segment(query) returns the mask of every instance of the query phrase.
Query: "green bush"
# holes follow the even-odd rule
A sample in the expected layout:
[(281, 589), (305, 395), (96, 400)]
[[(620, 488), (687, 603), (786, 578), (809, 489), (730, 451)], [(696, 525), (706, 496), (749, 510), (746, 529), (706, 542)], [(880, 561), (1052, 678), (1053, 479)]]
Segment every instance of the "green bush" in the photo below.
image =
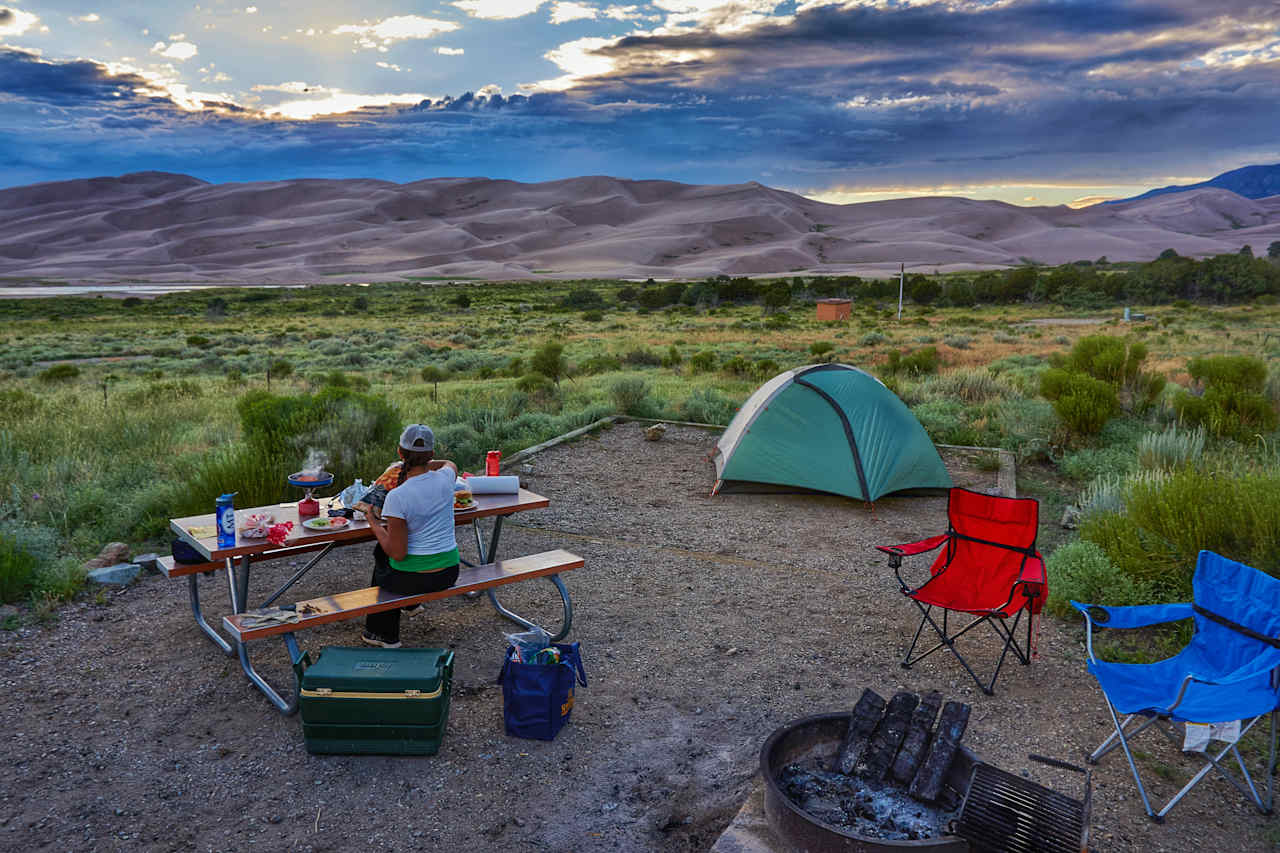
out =
[(617, 371), (622, 368), (621, 360), (614, 356), (605, 354), (592, 356), (579, 363), (577, 367), (579, 374), (588, 375)]
[(703, 373), (715, 370), (717, 363), (717, 357), (715, 351), (705, 350), (697, 353), (689, 358), (689, 366), (691, 371), (695, 373)]
[(975, 426), (970, 412), (961, 404), (952, 400), (931, 400), (914, 407), (912, 411), (935, 443), (975, 446), (985, 446), (985, 438)]
[(1138, 582), (1145, 583), (1164, 601), (1188, 600), (1191, 593), (1191, 579), (1199, 550), (1211, 550), (1275, 575), (1280, 575), (1280, 473), (1275, 470), (1236, 474), (1228, 478), (1192, 468), (1182, 468), (1167, 475), (1132, 477), (1123, 488), (1124, 512), (1100, 512), (1081, 519), (1080, 536), (1101, 546), (1113, 563)]
[(584, 311), (581, 316), (584, 321), (589, 322), (602, 322), (605, 316), (601, 310), (590, 310)]
[(623, 362), (628, 365), (646, 367), (653, 367), (660, 366), (662, 362), (662, 357), (658, 354), (646, 348), (636, 348), (627, 352), (623, 357)]
[(926, 379), (920, 391), (924, 397), (951, 398), (970, 403), (980, 403), (995, 400), (1003, 400), (1017, 395), (1014, 390), (987, 370), (978, 368), (964, 368)]
[(1102, 445), (1104, 446), (1082, 448), (1068, 453), (1063, 456), (1059, 466), (1063, 473), (1075, 480), (1087, 483), (1104, 474), (1127, 474), (1137, 466), (1134, 450), (1131, 446)]
[(1123, 606), (1149, 603), (1151, 594), (1144, 584), (1137, 582), (1112, 563), (1103, 549), (1094, 543), (1086, 540), (1076, 540), (1060, 546), (1052, 552), (1046, 560), (1046, 572), (1049, 583), (1048, 610), (1058, 616), (1066, 619), (1079, 614), (1069, 603), (1072, 599), (1084, 603)]
[(860, 338), (859, 342), (860, 346), (867, 347), (876, 346), (884, 343), (889, 340), (887, 336), (880, 332), (876, 331), (872, 331), (865, 334)]
[(41, 411), (44, 405), (41, 399), (35, 395), (22, 389), (6, 389), (0, 391), (0, 422), (21, 420), (33, 416)]
[(37, 570), (37, 559), (19, 546), (17, 542), (10, 538), (0, 534), (0, 602), (7, 603), (15, 602), (27, 596), (34, 584)]
[(75, 364), (62, 363), (53, 365), (43, 370), (37, 375), (37, 379), (42, 382), (49, 384), (71, 380), (79, 377), (81, 372)]
[(549, 393), (554, 389), (554, 385), (550, 379), (540, 373), (527, 373), (519, 379), (516, 384), (516, 388), (523, 393), (531, 395)]
[(1059, 368), (1053, 368), (1044, 372), (1041, 377), (1041, 395), (1052, 402), (1055, 410), (1071, 433), (1081, 436), (1096, 435), (1119, 409), (1119, 402), (1115, 388), (1106, 382), (1081, 373), (1072, 372)]
[(944, 338), (943, 343), (955, 349), (968, 349), (972, 343), (972, 337), (956, 335), (950, 336)]
[(933, 346), (928, 346), (906, 354), (892, 349), (888, 354), (888, 361), (881, 371), (887, 375), (901, 375), (913, 377), (937, 372), (940, 361), (937, 348)]
[(659, 408), (651, 398), (649, 385), (644, 379), (637, 377), (626, 377), (613, 382), (609, 389), (609, 394), (619, 412), (636, 417), (651, 417), (656, 415)]
[(715, 389), (697, 389), (678, 405), (678, 413), (682, 419), (690, 422), (720, 425), (728, 425), (738, 407), (731, 399)]
[(1203, 425), (1212, 435), (1248, 441), (1255, 435), (1276, 429), (1278, 421), (1275, 408), (1265, 395), (1266, 367), (1260, 359), (1241, 356), (1191, 359), (1187, 370), (1205, 389), (1202, 397), (1183, 391), (1174, 397), (1173, 406), (1185, 425)]
[(663, 367), (669, 368), (673, 368), (677, 367), (681, 364), (683, 359), (679, 349), (675, 344), (669, 346), (667, 353), (663, 357), (661, 363)]

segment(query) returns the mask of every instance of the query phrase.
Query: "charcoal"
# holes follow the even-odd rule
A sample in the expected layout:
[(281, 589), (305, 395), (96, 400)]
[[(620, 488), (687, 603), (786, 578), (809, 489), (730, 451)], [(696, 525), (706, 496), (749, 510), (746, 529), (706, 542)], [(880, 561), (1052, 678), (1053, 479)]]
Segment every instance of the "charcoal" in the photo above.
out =
[(937, 802), (942, 791), (945, 778), (957, 751), (968, 721), (971, 706), (949, 700), (943, 708), (937, 728), (927, 753), (908, 789), (909, 796), (927, 803)]
[(908, 692), (899, 692), (893, 696), (881, 721), (873, 736), (864, 756), (860, 774), (865, 778), (876, 780), (883, 779), (892, 765), (906, 732), (914, 710), (920, 701), (918, 696)]
[(852, 711), (847, 734), (839, 754), (838, 768), (843, 774), (852, 774), (862, 758), (873, 734), (880, 722), (886, 707), (885, 700), (871, 689), (866, 688)]
[(942, 696), (936, 692), (930, 692), (923, 697), (913, 713), (901, 746), (890, 772), (890, 779), (905, 787), (910, 783), (923, 759), (930, 740), (930, 735), (942, 703)]

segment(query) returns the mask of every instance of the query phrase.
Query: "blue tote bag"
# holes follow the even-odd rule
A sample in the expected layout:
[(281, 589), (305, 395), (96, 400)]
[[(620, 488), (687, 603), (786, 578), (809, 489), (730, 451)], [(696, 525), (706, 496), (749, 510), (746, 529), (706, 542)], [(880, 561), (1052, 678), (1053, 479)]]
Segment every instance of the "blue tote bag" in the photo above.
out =
[(553, 644), (560, 652), (560, 662), (552, 665), (519, 663), (511, 660), (511, 648), (507, 650), (502, 669), (497, 680), (503, 688), (505, 730), (508, 735), (541, 740), (553, 740), (561, 728), (569, 721), (575, 699), (575, 685), (588, 686), (578, 642), (570, 644)]

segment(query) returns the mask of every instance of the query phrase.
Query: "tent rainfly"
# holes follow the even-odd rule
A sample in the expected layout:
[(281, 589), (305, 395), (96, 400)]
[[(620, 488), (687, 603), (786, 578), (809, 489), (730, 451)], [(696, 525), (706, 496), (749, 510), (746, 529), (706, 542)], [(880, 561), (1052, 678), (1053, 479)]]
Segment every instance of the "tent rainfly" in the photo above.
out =
[(719, 440), (714, 455), (718, 480), (712, 492), (813, 490), (871, 501), (890, 493), (916, 489), (947, 489), (953, 484), (939, 454), (920, 423), (901, 400), (872, 374), (845, 364), (819, 364), (782, 372), (757, 389), (739, 410)]

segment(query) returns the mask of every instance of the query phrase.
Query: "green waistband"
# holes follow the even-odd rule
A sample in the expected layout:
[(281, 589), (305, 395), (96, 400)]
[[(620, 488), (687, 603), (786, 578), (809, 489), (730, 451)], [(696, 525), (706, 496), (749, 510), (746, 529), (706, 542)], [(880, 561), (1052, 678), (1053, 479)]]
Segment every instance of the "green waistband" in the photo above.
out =
[(458, 549), (455, 547), (449, 551), (436, 554), (424, 555), (409, 555), (403, 560), (390, 559), (390, 565), (398, 571), (411, 572), (430, 572), (442, 570), (459, 564), (460, 558)]

